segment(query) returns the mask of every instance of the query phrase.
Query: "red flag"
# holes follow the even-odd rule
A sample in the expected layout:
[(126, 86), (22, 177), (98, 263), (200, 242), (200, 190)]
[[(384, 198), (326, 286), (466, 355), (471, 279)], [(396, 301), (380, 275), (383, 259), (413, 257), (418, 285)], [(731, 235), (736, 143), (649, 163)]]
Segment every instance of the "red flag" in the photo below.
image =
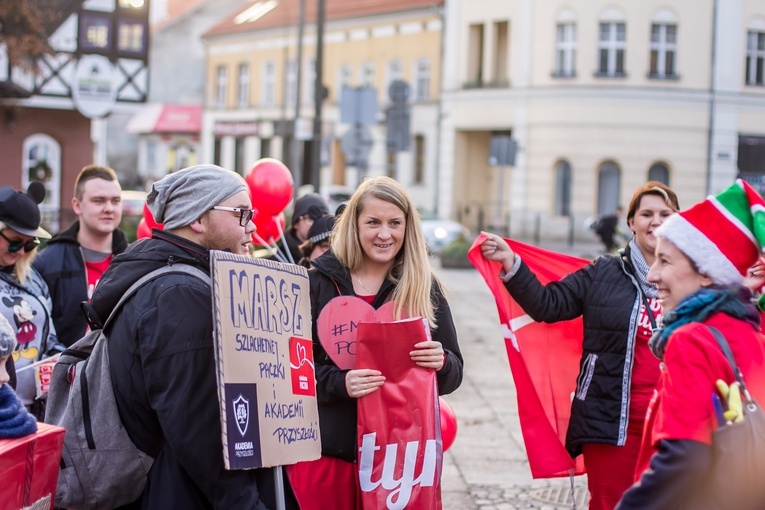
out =
[[(582, 349), (583, 331), (582, 318), (550, 324), (535, 323), (511, 297), (498, 276), (502, 268), (500, 263), (487, 261), (481, 254), (480, 246), (488, 236), (482, 233), (475, 241), (467, 257), (483, 277), (496, 299), (510, 366), (517, 393), (519, 418), (533, 478), (559, 477), (585, 473), (581, 456), (575, 464), (565, 449), (565, 439), (569, 421), (572, 397), (575, 390)], [(558, 280), (588, 264), (587, 260), (550, 251), (507, 239), (508, 243), (543, 284)]]

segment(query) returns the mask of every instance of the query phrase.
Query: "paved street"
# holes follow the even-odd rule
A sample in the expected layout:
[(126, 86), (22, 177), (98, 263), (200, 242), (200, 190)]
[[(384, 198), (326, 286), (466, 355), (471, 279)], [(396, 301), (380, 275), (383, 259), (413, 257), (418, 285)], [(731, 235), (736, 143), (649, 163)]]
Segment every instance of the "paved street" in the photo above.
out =
[[(533, 480), (530, 473), (519, 424), (515, 390), (510, 372), (494, 300), (478, 272), (472, 269), (436, 270), (451, 294), (449, 299), (465, 361), (465, 375), (462, 387), (446, 398), (453, 408), (458, 420), (458, 431), (455, 443), (445, 454), (442, 484), (444, 508), (448, 510), (464, 510), (557, 509), (572, 508), (570, 479)], [(555, 245), (546, 248), (589, 258), (598, 254), (598, 244), (573, 246)], [(575, 481), (574, 492), (579, 510), (586, 507), (586, 478), (579, 477)]]

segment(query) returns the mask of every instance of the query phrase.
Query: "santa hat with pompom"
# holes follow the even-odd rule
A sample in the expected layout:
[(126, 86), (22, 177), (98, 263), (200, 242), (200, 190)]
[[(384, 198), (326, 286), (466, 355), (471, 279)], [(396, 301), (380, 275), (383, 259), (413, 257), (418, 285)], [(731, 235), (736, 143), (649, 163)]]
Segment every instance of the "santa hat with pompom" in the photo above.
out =
[(688, 257), (693, 261), (700, 273), (706, 275), (716, 283), (727, 285), (742, 283), (745, 273), (760, 257), (765, 240), (765, 199), (747, 183), (740, 178), (726, 190), (668, 218), (656, 231), (657, 236), (671, 241)]

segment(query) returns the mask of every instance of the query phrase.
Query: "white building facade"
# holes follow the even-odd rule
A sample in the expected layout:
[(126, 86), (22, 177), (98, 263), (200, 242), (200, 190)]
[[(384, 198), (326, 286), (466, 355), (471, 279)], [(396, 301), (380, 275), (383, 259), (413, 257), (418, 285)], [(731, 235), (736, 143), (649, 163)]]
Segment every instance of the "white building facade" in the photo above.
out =
[[(455, 217), (471, 228), (507, 231), (511, 236), (553, 239), (592, 238), (583, 226), (585, 218), (612, 212), (619, 205), (626, 207), (634, 190), (649, 180), (660, 180), (675, 189), (684, 208), (729, 185), (740, 174), (759, 184), (765, 171), (765, 88), (763, 65), (765, 54), (765, 3), (761, 0), (668, 0), (571, 2), (563, 0), (447, 0), (438, 201), (439, 214)], [(518, 147), (514, 165), (502, 167), (489, 165), (491, 139), (498, 135), (512, 136)]]

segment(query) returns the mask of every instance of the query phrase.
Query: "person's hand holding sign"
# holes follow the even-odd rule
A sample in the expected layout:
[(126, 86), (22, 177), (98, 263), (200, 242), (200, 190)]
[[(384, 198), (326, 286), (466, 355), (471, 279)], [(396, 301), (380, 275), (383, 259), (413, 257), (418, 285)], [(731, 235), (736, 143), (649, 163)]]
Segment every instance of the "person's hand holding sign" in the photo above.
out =
[(346, 374), (345, 381), (346, 388), (350, 397), (357, 398), (367, 395), (375, 391), (384, 384), (385, 378), (380, 371), (368, 369), (355, 369), (350, 371)]
[(441, 343), (436, 341), (431, 340), (429, 341), (421, 342), (414, 345), (415, 349), (410, 352), (410, 357), (418, 366), (426, 368), (431, 368), (437, 371), (443, 367), (445, 362), (445, 354)]

